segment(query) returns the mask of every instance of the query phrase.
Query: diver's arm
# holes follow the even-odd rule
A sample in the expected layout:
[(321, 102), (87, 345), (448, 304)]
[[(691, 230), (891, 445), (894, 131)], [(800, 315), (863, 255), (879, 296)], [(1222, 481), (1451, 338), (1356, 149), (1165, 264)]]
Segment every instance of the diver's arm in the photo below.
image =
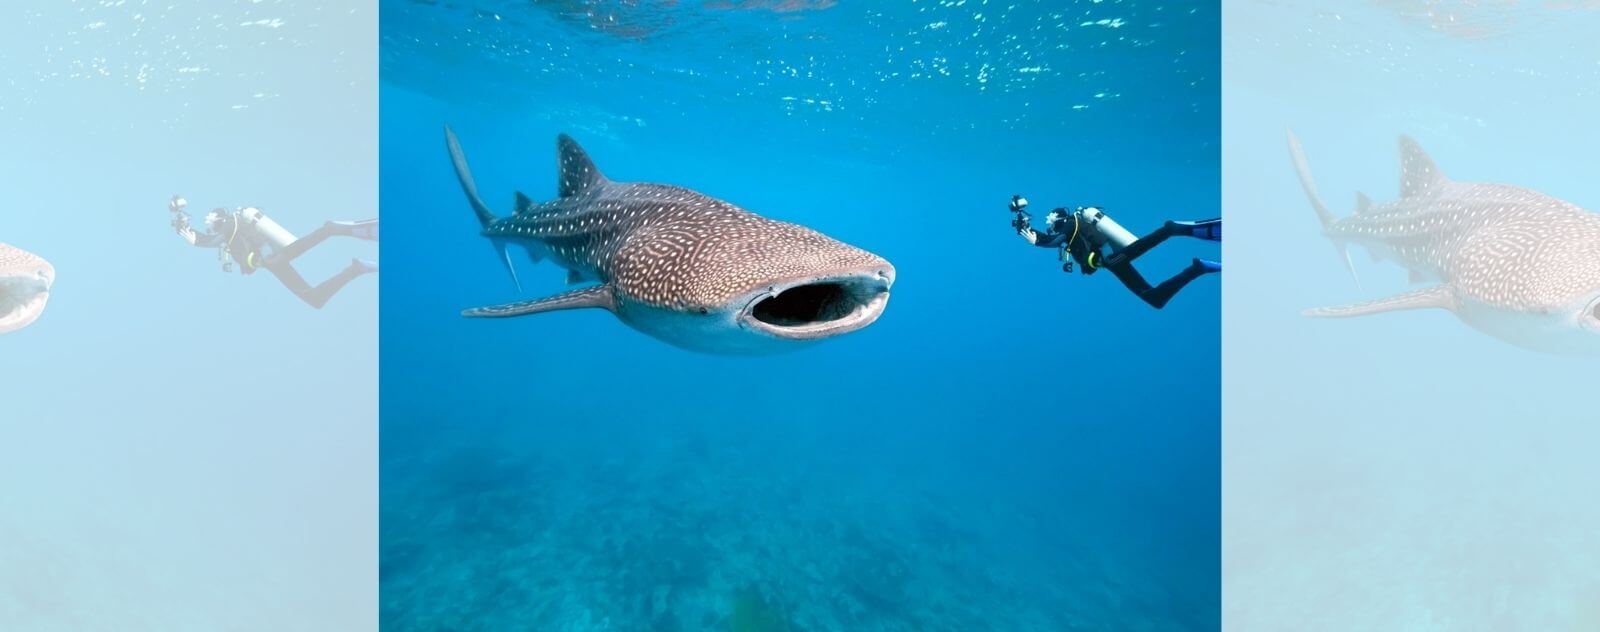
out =
[(178, 235), (191, 245), (199, 247), (210, 247), (220, 243), (220, 237), (209, 232), (202, 234), (198, 233), (192, 228), (190, 215), (185, 212), (187, 201), (181, 195), (174, 195), (169, 203), (169, 211), (171, 215), (170, 224)]
[(192, 246), (201, 247), (214, 247), (222, 243), (222, 236), (213, 232), (197, 233), (189, 224), (188, 219), (185, 215), (181, 220), (175, 217), (174, 226), (177, 234)]
[(190, 215), (177, 208), (173, 208), (171, 224), (177, 234), (192, 246), (201, 247), (212, 247), (222, 244), (222, 235), (208, 231), (200, 234), (192, 228)]
[(1065, 240), (1067, 236), (1057, 233), (1046, 233), (1042, 235), (1038, 233), (1030, 227), (1025, 229), (1018, 231), (1020, 236), (1026, 241), (1036, 246), (1044, 248), (1058, 248)]

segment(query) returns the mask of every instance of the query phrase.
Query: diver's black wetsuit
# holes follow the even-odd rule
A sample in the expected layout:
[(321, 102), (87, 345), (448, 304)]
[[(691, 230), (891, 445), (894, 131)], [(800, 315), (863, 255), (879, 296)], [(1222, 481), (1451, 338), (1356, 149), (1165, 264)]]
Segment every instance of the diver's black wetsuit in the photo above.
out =
[[(1221, 271), (1219, 266), (1195, 258), (1190, 266), (1153, 288), (1131, 264), (1134, 260), (1174, 235), (1221, 242), (1221, 218), (1193, 222), (1168, 221), (1159, 229), (1136, 240), (1126, 248), (1108, 255), (1103, 252), (1104, 246), (1095, 243), (1080, 232), (1075, 235), (1074, 221), (1064, 220), (1050, 227), (1048, 233), (1037, 238), (1034, 245), (1047, 248), (1063, 248), (1085, 275), (1092, 274), (1100, 268), (1107, 268), (1129, 289), (1154, 308), (1162, 309), (1175, 294), (1192, 281), (1206, 274)], [(1069, 272), (1071, 266), (1064, 266)]]

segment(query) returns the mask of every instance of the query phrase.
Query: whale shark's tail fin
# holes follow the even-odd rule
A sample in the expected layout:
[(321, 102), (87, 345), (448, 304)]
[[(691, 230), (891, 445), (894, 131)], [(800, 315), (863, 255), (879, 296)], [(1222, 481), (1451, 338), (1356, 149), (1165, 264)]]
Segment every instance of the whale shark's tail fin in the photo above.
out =
[[(482, 227), (486, 229), (498, 219), (483, 201), (478, 193), (469, 168), (456, 136), (447, 124), (445, 130), (448, 151), (459, 182)], [(504, 241), (495, 240), (494, 244), (506, 268), (519, 292), (521, 291), (521, 286)]]
[[(1289, 129), (1287, 137), (1298, 178), (1310, 201), (1325, 232), (1338, 221), (1322, 201), (1312, 178), (1307, 160), (1295, 135)], [(1336, 250), (1344, 261), (1345, 265), (1357, 287), (1360, 288), (1360, 282), (1349, 253), (1347, 244), (1336, 238), (1332, 241)]]

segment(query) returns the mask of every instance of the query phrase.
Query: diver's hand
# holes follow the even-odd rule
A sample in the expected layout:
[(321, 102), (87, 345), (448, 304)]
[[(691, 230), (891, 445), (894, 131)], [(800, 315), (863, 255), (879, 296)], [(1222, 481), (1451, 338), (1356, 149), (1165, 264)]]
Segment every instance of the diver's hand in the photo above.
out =
[(176, 225), (175, 228), (178, 235), (185, 239), (189, 244), (193, 245), (197, 240), (197, 235), (191, 226), (185, 224), (180, 225)]
[(1028, 243), (1036, 245), (1038, 238), (1036, 231), (1031, 228), (1024, 228), (1018, 231), (1018, 233)]

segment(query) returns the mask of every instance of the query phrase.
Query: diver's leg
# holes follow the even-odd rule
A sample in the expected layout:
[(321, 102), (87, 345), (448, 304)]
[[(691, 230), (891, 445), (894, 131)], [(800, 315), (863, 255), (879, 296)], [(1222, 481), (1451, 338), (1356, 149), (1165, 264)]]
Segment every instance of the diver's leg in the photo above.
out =
[(378, 230), (378, 219), (354, 222), (338, 222), (330, 221), (303, 237), (297, 239), (270, 255), (269, 259), (273, 263), (287, 263), (330, 237), (337, 236), (347, 236), (370, 241), (377, 240)]
[[(1151, 300), (1145, 296), (1153, 289), (1142, 275), (1128, 263), (1124, 262), (1106, 266), (1129, 290), (1148, 302)], [(1151, 303), (1155, 307), (1159, 309), (1162, 305)]]
[(1160, 228), (1143, 237), (1139, 238), (1127, 247), (1108, 257), (1108, 263), (1113, 262), (1120, 263), (1132, 261), (1164, 242), (1168, 238), (1176, 235), (1183, 234), (1183, 230), (1174, 222), (1168, 221)]
[(1220, 265), (1212, 262), (1194, 259), (1190, 265), (1178, 274), (1141, 294), (1145, 301), (1160, 310), (1174, 295), (1192, 281), (1206, 274), (1220, 272)]
[(337, 292), (354, 279), (377, 270), (376, 264), (357, 259), (340, 272), (313, 288), (289, 265), (280, 263), (267, 268), (289, 289), (305, 302), (315, 308), (320, 309)]
[(1109, 257), (1107, 261), (1130, 262), (1164, 242), (1169, 237), (1182, 236), (1215, 241), (1221, 241), (1221, 218), (1208, 220), (1194, 221), (1168, 221), (1160, 228), (1145, 236), (1138, 239), (1127, 247)]

